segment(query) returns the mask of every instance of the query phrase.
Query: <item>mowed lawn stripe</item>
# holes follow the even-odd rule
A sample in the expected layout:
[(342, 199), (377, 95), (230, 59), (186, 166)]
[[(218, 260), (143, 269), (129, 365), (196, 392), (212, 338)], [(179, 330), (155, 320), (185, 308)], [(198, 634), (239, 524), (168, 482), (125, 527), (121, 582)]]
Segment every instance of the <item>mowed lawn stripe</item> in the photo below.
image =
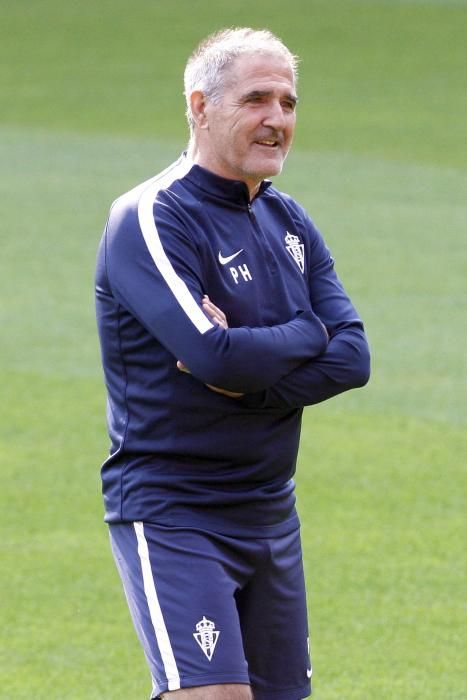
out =
[[(306, 410), (297, 481), (304, 536), (318, 700), (384, 698), (462, 698), (462, 576), (465, 560), (462, 534), (465, 438), (461, 376), (465, 369), (461, 318), (463, 298), (462, 253), (459, 238), (466, 211), (462, 193), (466, 175), (462, 169), (423, 167), (349, 153), (294, 153), (277, 184), (303, 201), (325, 234), (344, 278), (367, 324), (374, 356), (374, 373), (369, 387)], [(156, 140), (46, 133), (43, 129), (2, 129), (2, 155), (9, 166), (0, 179), (5, 240), (1, 285), (3, 339), (1, 353), (3, 396), (0, 435), (3, 484), (0, 499), (4, 515), (1, 578), (5, 622), (1, 634), (6, 663), (0, 671), (3, 696), (20, 700), (30, 697), (92, 700), (107, 697), (109, 677), (118, 689), (117, 697), (144, 697), (148, 680), (139, 648), (131, 634), (123, 598), (109, 552), (100, 499), (99, 466), (109, 447), (104, 425), (105, 405), (93, 311), (93, 273), (95, 252), (110, 201), (119, 193), (155, 172), (177, 156), (184, 144), (162, 144)]]

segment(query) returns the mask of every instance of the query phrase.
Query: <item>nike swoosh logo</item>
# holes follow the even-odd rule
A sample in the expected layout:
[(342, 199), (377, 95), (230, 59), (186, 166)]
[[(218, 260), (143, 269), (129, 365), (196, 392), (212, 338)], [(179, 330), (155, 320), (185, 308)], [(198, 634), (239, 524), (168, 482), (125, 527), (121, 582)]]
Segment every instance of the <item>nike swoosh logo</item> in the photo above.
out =
[(224, 258), (219, 250), (218, 256), (218, 259), (221, 265), (225, 265), (229, 263), (230, 262), (241, 253), (243, 252), (243, 249), (240, 249), (240, 250), (233, 254), (229, 256), (225, 257)]
[(310, 668), (311, 669), (307, 669), (306, 674), (307, 672), (307, 677), (310, 678), (312, 677), (312, 669)]

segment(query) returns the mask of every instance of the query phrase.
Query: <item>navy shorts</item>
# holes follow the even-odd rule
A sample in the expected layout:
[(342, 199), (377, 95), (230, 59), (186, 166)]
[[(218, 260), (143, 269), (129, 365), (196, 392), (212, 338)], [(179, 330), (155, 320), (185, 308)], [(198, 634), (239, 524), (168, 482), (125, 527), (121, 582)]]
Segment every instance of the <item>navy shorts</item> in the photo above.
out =
[(198, 529), (174, 528), (137, 522), (110, 525), (112, 550), (122, 579), (131, 614), (151, 672), (154, 699), (162, 692), (188, 687), (228, 683), (250, 684), (256, 700), (301, 700), (311, 693), (311, 672), (305, 591), (299, 530), (276, 538), (238, 538)]

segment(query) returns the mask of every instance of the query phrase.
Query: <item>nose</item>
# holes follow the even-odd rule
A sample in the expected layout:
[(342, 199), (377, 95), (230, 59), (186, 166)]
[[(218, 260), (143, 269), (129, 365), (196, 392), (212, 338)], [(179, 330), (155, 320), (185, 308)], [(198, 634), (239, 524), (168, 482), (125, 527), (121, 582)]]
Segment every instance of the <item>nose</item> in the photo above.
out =
[(286, 116), (283, 106), (279, 100), (271, 100), (268, 104), (267, 112), (263, 120), (263, 125), (272, 128), (276, 130), (281, 130), (285, 128), (287, 123)]

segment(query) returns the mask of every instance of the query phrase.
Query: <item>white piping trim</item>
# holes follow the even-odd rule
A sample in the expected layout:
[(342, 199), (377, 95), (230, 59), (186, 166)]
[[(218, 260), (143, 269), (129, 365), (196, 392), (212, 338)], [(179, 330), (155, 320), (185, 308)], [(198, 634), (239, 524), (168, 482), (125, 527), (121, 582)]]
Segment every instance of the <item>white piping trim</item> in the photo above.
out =
[(183, 177), (191, 168), (193, 164), (185, 155), (171, 167), (165, 171), (143, 191), (138, 204), (138, 215), (141, 231), (147, 246), (156, 266), (180, 305), (197, 329), (202, 334), (213, 328), (213, 324), (209, 321), (192, 295), (183, 279), (178, 276), (165, 252), (155, 223), (153, 210), (154, 202), (158, 192), (162, 189), (168, 188), (174, 181)]
[(142, 522), (133, 522), (138, 544), (138, 553), (140, 558), (144, 587), (151, 619), (160, 651), (165, 672), (168, 682), (168, 691), (177, 690), (181, 687), (179, 674), (169, 637), (159, 602), (156, 590), (149, 557), (148, 545), (144, 533), (144, 526)]

